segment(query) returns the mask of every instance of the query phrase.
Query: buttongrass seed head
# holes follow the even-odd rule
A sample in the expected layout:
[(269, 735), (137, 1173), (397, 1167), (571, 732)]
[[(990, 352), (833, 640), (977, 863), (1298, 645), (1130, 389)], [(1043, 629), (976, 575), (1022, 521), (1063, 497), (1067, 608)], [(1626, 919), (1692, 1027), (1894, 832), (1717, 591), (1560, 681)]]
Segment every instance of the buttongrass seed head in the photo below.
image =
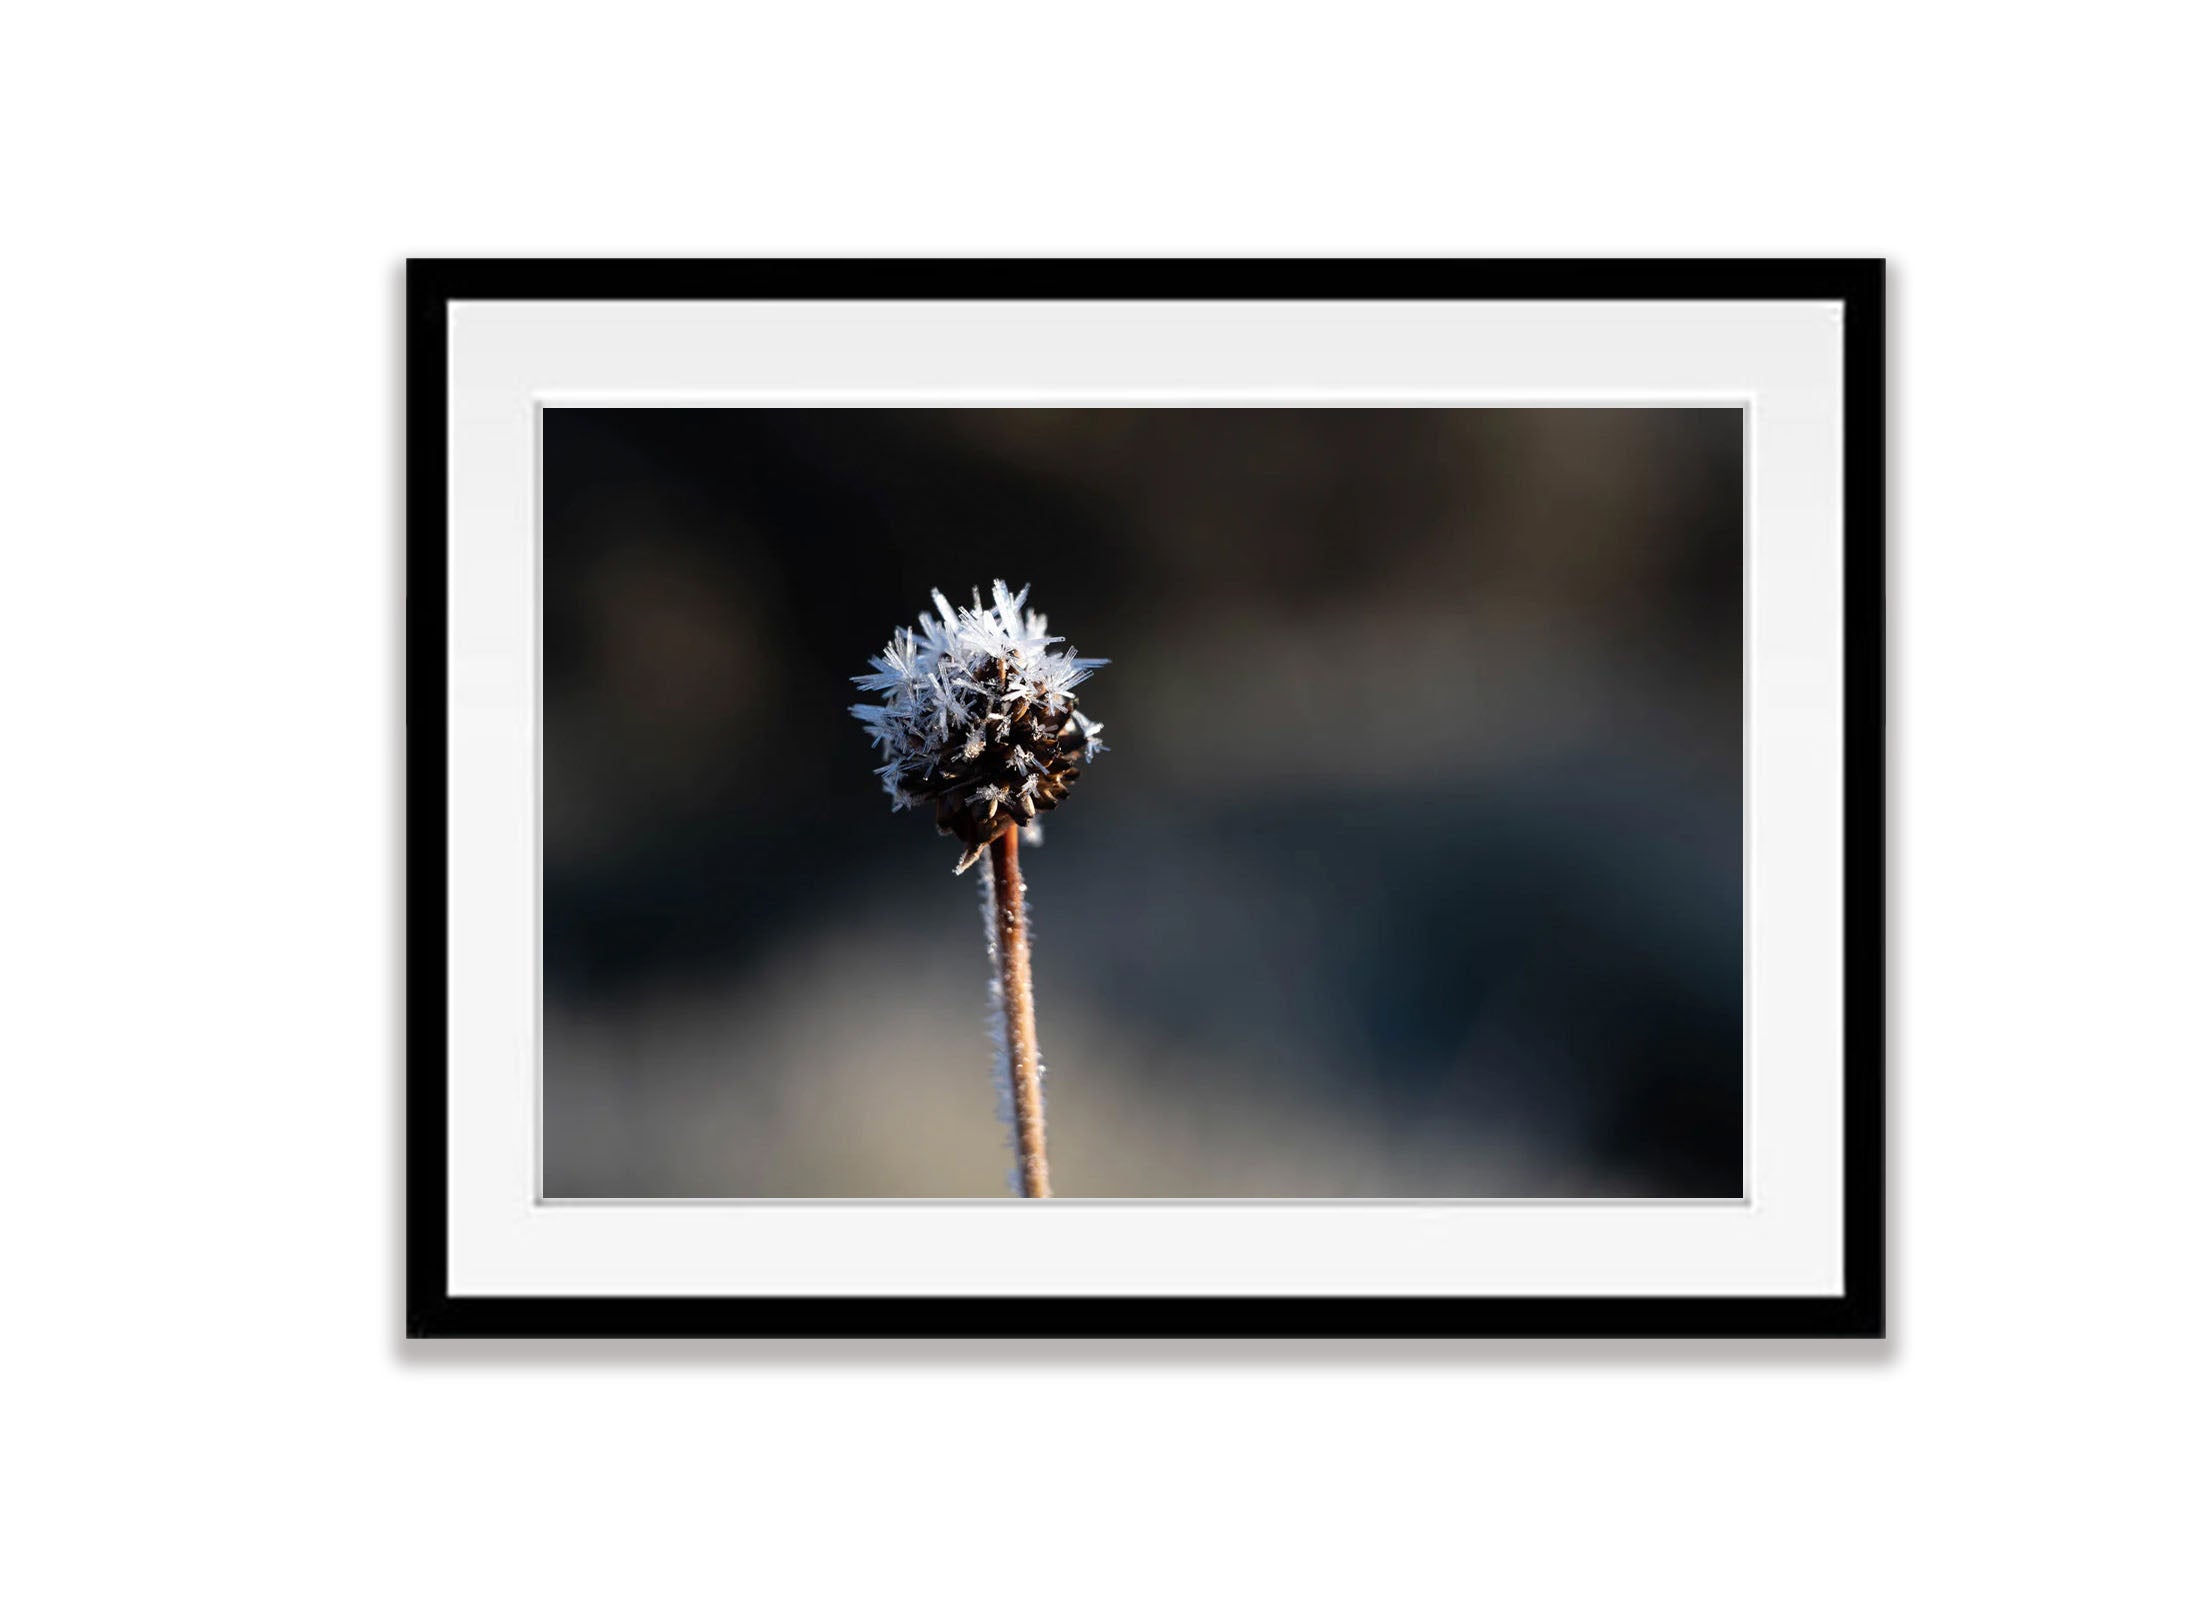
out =
[(955, 837), (964, 847), (957, 874), (979, 861), (992, 841), (1057, 806), (1102, 747), (1099, 724), (1077, 709), (1076, 689), (1105, 660), (1083, 659), (1046, 630), (1045, 616), (1023, 610), (1028, 588), (1013, 594), (996, 580), (991, 603), (957, 608), (935, 589), (932, 596), (938, 614), (921, 614), (914, 629), (900, 628), (856, 684), (882, 698), (851, 708), (887, 760), (877, 770), (896, 810), (930, 803), (939, 832)]

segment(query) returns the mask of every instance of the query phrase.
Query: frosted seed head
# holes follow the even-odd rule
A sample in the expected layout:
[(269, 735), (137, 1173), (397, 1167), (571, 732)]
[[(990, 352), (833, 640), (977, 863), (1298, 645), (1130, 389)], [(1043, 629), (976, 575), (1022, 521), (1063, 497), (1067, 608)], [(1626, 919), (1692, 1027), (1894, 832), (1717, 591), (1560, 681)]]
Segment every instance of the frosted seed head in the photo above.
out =
[(1028, 589), (1012, 593), (996, 580), (990, 605), (973, 592), (973, 605), (959, 609), (933, 590), (936, 612), (920, 615), (914, 628), (897, 628), (882, 653), (851, 681), (881, 699), (851, 708), (886, 759), (878, 772), (896, 810), (930, 801), (940, 831), (960, 839), (966, 848), (958, 872), (976, 861), (988, 843), (1011, 827), (1033, 825), (1039, 813), (1053, 809), (1102, 747), (1097, 737), (1101, 726), (1076, 710), (1076, 690), (1105, 660), (1079, 658), (1061, 637), (1047, 633), (1045, 616), (1024, 610)]

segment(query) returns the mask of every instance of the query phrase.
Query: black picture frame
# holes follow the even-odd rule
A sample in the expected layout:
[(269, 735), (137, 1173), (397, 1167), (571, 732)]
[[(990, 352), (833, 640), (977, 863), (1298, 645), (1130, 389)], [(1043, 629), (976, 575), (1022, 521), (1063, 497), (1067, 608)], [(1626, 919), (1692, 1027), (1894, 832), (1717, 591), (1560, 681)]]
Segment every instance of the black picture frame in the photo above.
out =
[[(406, 272), (406, 753), (407, 769), (405, 1326), (408, 1337), (1024, 1338), (1883, 1337), (1886, 1329), (1885, 861), (1885, 263), (1879, 259), (1636, 260), (468, 260), (411, 260)], [(1843, 1292), (1834, 1296), (1284, 1297), (524, 1297), (453, 1295), (448, 1282), (447, 661), (448, 308), (456, 301), (791, 299), (1840, 301), (1843, 311), (1845, 1057), (1843, 1064)]]

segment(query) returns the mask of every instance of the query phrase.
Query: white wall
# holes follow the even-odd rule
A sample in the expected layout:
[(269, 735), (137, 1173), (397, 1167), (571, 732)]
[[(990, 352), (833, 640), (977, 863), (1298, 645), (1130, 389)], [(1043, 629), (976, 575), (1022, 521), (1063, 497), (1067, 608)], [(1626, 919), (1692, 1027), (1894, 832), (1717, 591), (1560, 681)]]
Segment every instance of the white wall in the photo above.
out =
[[(13, 17), (0, 71), (6, 223), (0, 614), (7, 761), (0, 1061), (5, 1060), (7, 1588), (21, 1594), (740, 1593), (2165, 1593), (2191, 1581), (2192, 1285), (2190, 1157), (2195, 1121), (2195, 541), (2190, 60), (2171, 8), (2109, 3), (2054, 14), (1902, 4), (1438, 7), (483, 6), (45, 8)], [(1886, 253), (1895, 259), (1897, 1337), (1890, 1349), (399, 1350), (394, 1281), (396, 265), (406, 253)]]

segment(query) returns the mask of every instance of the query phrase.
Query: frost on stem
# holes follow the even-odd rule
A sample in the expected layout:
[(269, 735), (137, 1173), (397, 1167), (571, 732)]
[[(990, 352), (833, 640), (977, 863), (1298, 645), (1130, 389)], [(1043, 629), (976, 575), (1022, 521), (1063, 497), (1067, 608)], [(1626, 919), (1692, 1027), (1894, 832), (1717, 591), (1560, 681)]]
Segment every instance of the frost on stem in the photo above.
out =
[(931, 802), (936, 825), (965, 846), (956, 873), (976, 863), (994, 839), (1054, 808), (1101, 749), (1100, 725), (1078, 710), (1075, 689), (1106, 660), (1080, 659), (1061, 637), (1047, 634), (1045, 616), (1023, 610), (1029, 589), (1013, 594), (996, 579), (991, 604), (957, 608), (935, 589), (932, 597), (938, 612), (921, 614), (915, 629), (899, 628), (869, 671), (852, 680), (882, 700), (851, 707), (887, 760), (877, 771), (897, 810)]
[(1027, 1197), (1023, 1180), (1022, 1137), (1016, 1105), (1014, 1070), (1003, 981), (1002, 953), (997, 928), (996, 900), (997, 890), (990, 857), (981, 858), (981, 892), (979, 898), (989, 964), (988, 1001), (988, 1031), (993, 1050), (993, 1069), (997, 1119), (1009, 1132), (1009, 1145), (1013, 1157), (1008, 1175), (1008, 1188), (1019, 1197)]

